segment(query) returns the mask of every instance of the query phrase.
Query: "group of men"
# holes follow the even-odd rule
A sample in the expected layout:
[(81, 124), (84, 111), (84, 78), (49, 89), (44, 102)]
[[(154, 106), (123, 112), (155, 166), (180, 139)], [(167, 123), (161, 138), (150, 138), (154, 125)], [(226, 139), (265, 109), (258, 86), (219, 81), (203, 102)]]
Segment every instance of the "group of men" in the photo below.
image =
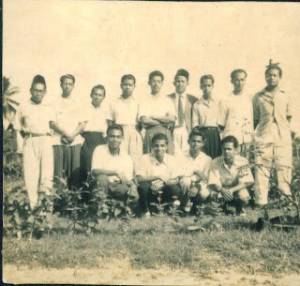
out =
[[(67, 181), (69, 188), (78, 187), (90, 176), (97, 181), (98, 188), (109, 194), (112, 198), (139, 204), (143, 214), (148, 217), (155, 211), (153, 202), (174, 202), (184, 212), (191, 212), (197, 204), (206, 202), (211, 196), (221, 197), (228, 202), (234, 202), (238, 214), (243, 213), (243, 207), (249, 200), (249, 188), (254, 184), (256, 205), (262, 206), (268, 203), (269, 181), (271, 169), (275, 168), (277, 172), (278, 188), (284, 195), (291, 195), (290, 188), (292, 165), (291, 134), (289, 124), (291, 117), (289, 98), (279, 86), (283, 71), (279, 65), (270, 62), (265, 71), (266, 87), (254, 96), (246, 95), (245, 88), (247, 73), (244, 69), (236, 69), (231, 74), (232, 92), (220, 100), (213, 92), (215, 78), (211, 75), (203, 75), (200, 79), (201, 98), (186, 93), (190, 75), (185, 69), (179, 69), (174, 78), (175, 91), (167, 96), (160, 93), (165, 78), (160, 71), (153, 71), (149, 75), (150, 94), (140, 102), (134, 95), (136, 80), (130, 73), (121, 78), (121, 96), (108, 105), (105, 100), (106, 92), (104, 85), (96, 85), (91, 89), (91, 103), (85, 108), (72, 93), (75, 83), (75, 76), (68, 74), (60, 78), (62, 93), (56, 104), (48, 104), (44, 99), (47, 90), (45, 78), (40, 75), (35, 76), (30, 89), (31, 99), (19, 109), (20, 131), (24, 138), (23, 158), (24, 164), (24, 178), (32, 209), (38, 204), (39, 192), (48, 192), (53, 182), (59, 182), (64, 177)], [(254, 158), (254, 169), (249, 164), (249, 158)]]

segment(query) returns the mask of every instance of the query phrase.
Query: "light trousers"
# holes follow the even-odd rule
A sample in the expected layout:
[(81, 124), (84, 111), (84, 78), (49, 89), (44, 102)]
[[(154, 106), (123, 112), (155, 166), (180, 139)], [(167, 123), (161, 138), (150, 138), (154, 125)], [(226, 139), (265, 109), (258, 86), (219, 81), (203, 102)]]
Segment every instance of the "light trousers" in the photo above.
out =
[(189, 135), (187, 129), (183, 126), (184, 127), (174, 128), (173, 134), (174, 140), (174, 152), (175, 154), (187, 152), (189, 150), (188, 137)]
[(25, 185), (28, 193), (31, 208), (33, 208), (37, 205), (38, 201), (38, 193), (43, 192), (48, 193), (52, 186), (53, 174), (53, 153), (50, 136), (40, 136), (36, 137), (29, 137), (24, 140), (23, 153), (23, 168)]
[(290, 185), (292, 174), (292, 151), (291, 144), (285, 145), (280, 145), (270, 144), (268, 145), (257, 146), (255, 165), (255, 198), (256, 204), (260, 205), (264, 205), (268, 203), (269, 183), (270, 176), (272, 168), (275, 168), (277, 175), (278, 186), (278, 190), (282, 193), (286, 195), (291, 195)]

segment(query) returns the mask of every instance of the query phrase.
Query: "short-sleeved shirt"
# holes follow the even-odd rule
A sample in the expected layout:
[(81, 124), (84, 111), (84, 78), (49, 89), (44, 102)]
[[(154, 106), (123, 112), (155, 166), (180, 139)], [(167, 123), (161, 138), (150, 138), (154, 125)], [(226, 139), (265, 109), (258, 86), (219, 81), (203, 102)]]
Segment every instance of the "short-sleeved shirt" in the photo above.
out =
[(131, 180), (133, 177), (133, 162), (130, 156), (125, 152), (121, 149), (119, 154), (117, 155), (112, 155), (110, 152), (108, 145), (103, 145), (96, 147), (96, 148), (93, 153), (92, 162), (92, 170), (95, 169), (100, 169), (108, 171), (113, 171), (119, 173), (123, 173), (125, 177), (127, 180)]
[(225, 127), (222, 133), (223, 138), (230, 135), (234, 136), (238, 139), (239, 143), (247, 143), (251, 142), (251, 135), (253, 132), (253, 121), (252, 98), (247, 94), (235, 95), (233, 93), (228, 96), (220, 101), (220, 111), (218, 119), (218, 124)]
[[(48, 102), (42, 101), (41, 103), (37, 104), (30, 100), (20, 106), (18, 113), (18, 117), (19, 115), (21, 129), (25, 127), (27, 131), (34, 133), (50, 133), (51, 131), (49, 123), (55, 119), (55, 113), (52, 107)], [(26, 121), (27, 127), (23, 125), (23, 117)]]
[(282, 90), (278, 88), (273, 93), (269, 92), (265, 89), (255, 95), (253, 99), (253, 113), (254, 121), (259, 123), (257, 124), (255, 131), (257, 139), (262, 141), (265, 143), (274, 143), (280, 145), (291, 144), (291, 135), (290, 124), (287, 118), (292, 116), (291, 112), (291, 108), (288, 95)]
[(167, 96), (160, 94), (156, 94), (158, 95), (150, 95), (144, 98), (140, 105), (140, 109), (139, 116), (156, 117), (163, 117), (168, 115), (171, 116), (176, 116), (173, 103), (172, 102)]
[(164, 157), (164, 161), (160, 162), (150, 153), (151, 154), (146, 154), (142, 156), (135, 168), (135, 172), (137, 176), (141, 176), (144, 178), (157, 177), (155, 176), (160, 177), (165, 181), (174, 178), (178, 176), (178, 166), (177, 166), (175, 157), (171, 155), (165, 154)]
[(106, 133), (107, 125), (107, 120), (111, 119), (110, 113), (109, 111), (109, 107), (106, 102), (102, 102), (100, 106), (96, 107), (91, 104), (88, 105), (84, 110), (87, 123), (85, 127), (84, 131), (95, 132), (101, 132), (105, 134)]
[(225, 162), (223, 156), (218, 157), (214, 159), (211, 163), (209, 174), (208, 183), (210, 185), (216, 185), (221, 188), (222, 187), (227, 187), (229, 188), (237, 185), (240, 183), (253, 183), (254, 181), (253, 176), (250, 169), (248, 160), (240, 155), (236, 155), (234, 159), (234, 163), (230, 168)]
[(112, 102), (110, 109), (111, 114), (110, 116), (114, 122), (121, 125), (130, 126), (135, 126), (137, 122), (139, 111), (139, 104), (137, 100), (132, 96), (126, 99), (122, 97), (120, 97), (116, 100)]
[(207, 179), (208, 177), (209, 170), (212, 159), (209, 156), (202, 152), (200, 152), (196, 158), (192, 157), (188, 151), (184, 155), (184, 164), (183, 168), (186, 176), (190, 176), (194, 174), (194, 172), (200, 172), (203, 176), (203, 177)]
[(219, 100), (212, 98), (208, 101), (209, 100), (206, 100), (202, 97), (198, 102), (194, 104), (193, 111), (193, 117), (192, 115), (193, 121), (193, 127), (197, 126), (204, 127), (217, 127), (218, 125), (217, 121), (218, 123), (219, 105)]
[[(80, 122), (86, 121), (84, 114), (84, 110), (81, 102), (71, 95), (72, 96), (65, 98), (60, 96), (55, 105), (56, 119), (54, 120), (60, 127), (68, 132), (72, 133), (77, 127)], [(83, 141), (83, 139), (79, 134), (75, 139), (70, 145), (81, 144)], [(61, 138), (60, 134), (55, 133), (54, 140), (54, 144), (61, 145)]]

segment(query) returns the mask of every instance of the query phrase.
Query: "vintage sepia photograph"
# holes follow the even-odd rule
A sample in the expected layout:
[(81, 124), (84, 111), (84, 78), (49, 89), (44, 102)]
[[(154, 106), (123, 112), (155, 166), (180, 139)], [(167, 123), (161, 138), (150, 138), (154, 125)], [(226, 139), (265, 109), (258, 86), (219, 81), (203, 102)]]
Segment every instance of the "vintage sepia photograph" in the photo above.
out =
[(300, 285), (300, 4), (296, 2), (195, 2), (183, 1), (3, 0), (2, 135), (3, 139), (2, 260), (2, 282), (17, 284), (158, 285), (248, 286), (259, 285), (288, 286)]

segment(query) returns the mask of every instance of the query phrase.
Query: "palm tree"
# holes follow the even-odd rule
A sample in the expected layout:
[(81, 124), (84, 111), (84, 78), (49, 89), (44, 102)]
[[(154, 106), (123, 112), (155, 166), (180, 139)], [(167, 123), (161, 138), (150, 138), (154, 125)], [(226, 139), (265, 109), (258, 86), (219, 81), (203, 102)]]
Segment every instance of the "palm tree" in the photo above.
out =
[(4, 129), (6, 129), (12, 125), (15, 119), (17, 109), (19, 105), (19, 103), (13, 99), (12, 100), (12, 96), (19, 92), (19, 89), (16, 87), (12, 87), (9, 78), (5, 77), (2, 77), (2, 104)]

